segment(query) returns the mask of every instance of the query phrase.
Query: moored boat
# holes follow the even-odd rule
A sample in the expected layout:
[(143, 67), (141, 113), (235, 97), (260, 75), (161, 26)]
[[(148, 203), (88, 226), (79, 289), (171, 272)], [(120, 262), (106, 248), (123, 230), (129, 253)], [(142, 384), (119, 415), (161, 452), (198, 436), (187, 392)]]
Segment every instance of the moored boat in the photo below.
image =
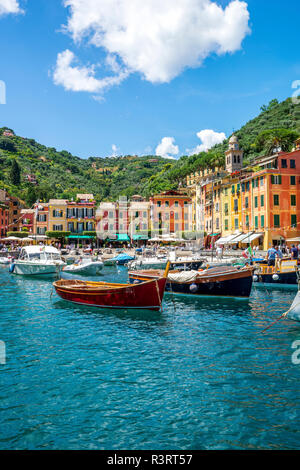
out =
[[(253, 267), (246, 266), (241, 268), (231, 267), (223, 267), (213, 268), (203, 271), (170, 271), (167, 280), (166, 290), (175, 294), (199, 296), (199, 295), (210, 296), (242, 297), (246, 298), (250, 296), (253, 278)], [(133, 271), (129, 272), (129, 278), (130, 282), (135, 283), (142, 282), (159, 277), (162, 273), (158, 270), (151, 270), (147, 271)]]
[(169, 267), (169, 262), (166, 269), (162, 275), (154, 279), (147, 280), (138, 284), (122, 284), (103, 282), (94, 282), (78, 280), (59, 280), (53, 283), (53, 285), (58, 295), (65, 300), (78, 304), (93, 306), (103, 308), (115, 308), (160, 310), (164, 294)]
[(293, 285), (296, 287), (298, 283), (297, 274), (298, 260), (284, 259), (280, 260), (277, 260), (275, 266), (268, 266), (267, 261), (264, 261), (260, 263), (255, 265), (254, 280), (257, 284), (282, 285)]
[(61, 258), (60, 252), (55, 247), (49, 246), (29, 246), (22, 248), (19, 258), (11, 263), (10, 268), (10, 272), (20, 275), (52, 275), (59, 274), (62, 268), (66, 265)]
[(79, 261), (74, 263), (70, 265), (68, 265), (63, 268), (63, 272), (74, 274), (91, 275), (91, 276), (99, 274), (103, 268), (103, 262), (101, 261), (96, 261), (94, 260), (90, 257), (86, 257), (79, 259)]

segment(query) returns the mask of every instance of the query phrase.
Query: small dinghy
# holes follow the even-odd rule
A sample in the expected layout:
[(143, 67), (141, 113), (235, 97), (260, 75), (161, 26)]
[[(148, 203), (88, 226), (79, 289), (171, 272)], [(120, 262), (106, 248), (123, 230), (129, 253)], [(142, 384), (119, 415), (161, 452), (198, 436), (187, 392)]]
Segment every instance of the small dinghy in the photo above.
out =
[(100, 272), (103, 268), (103, 262), (101, 261), (95, 261), (88, 257), (86, 258), (82, 258), (76, 263), (69, 265), (68, 265), (63, 268), (63, 272), (74, 274), (78, 274), (89, 275), (91, 276), (99, 274)]
[(154, 310), (160, 310), (165, 289), (169, 268), (169, 262), (163, 276), (154, 280), (149, 280), (136, 284), (122, 284), (103, 282), (94, 282), (78, 280), (60, 280), (52, 283), (58, 295), (65, 300), (78, 304), (86, 305), (103, 308), (147, 309)]

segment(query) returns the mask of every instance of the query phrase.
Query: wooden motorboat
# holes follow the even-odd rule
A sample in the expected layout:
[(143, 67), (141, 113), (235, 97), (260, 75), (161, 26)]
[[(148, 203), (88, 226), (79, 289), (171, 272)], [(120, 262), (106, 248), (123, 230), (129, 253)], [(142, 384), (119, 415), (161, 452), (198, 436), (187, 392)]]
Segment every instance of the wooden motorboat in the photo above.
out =
[(268, 266), (267, 260), (256, 264), (255, 263), (254, 281), (258, 283), (274, 285), (282, 284), (285, 285), (294, 285), (296, 286), (298, 282), (297, 278), (298, 260), (283, 259), (281, 260), (276, 260), (275, 266)]
[[(240, 267), (224, 266), (222, 267), (212, 268), (202, 271), (170, 271), (167, 280), (166, 291), (170, 291), (175, 294), (190, 295), (194, 295), (237, 297), (242, 297), (246, 298), (250, 296), (253, 279), (253, 268), (250, 266)], [(147, 280), (158, 278), (162, 275), (160, 270), (149, 270), (147, 271), (133, 271), (129, 272), (129, 280), (133, 283), (144, 282)]]
[(103, 308), (112, 308), (141, 309), (160, 310), (164, 294), (169, 268), (169, 262), (165, 271), (161, 276), (154, 279), (147, 280), (138, 284), (122, 284), (103, 282), (94, 282), (78, 280), (59, 280), (53, 283), (57, 293), (63, 299), (79, 304), (88, 305)]

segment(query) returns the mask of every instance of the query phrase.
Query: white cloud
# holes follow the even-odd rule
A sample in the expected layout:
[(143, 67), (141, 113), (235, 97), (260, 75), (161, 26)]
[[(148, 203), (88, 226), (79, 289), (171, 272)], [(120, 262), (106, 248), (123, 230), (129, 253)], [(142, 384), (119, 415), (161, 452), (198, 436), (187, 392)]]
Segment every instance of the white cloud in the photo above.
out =
[[(215, 54), (233, 53), (241, 48), (242, 41), (250, 31), (248, 6), (246, 2), (238, 0), (231, 0), (226, 8), (222, 8), (216, 1), (208, 0), (126, 0), (64, 0), (64, 5), (69, 8), (69, 16), (65, 29), (77, 43), (85, 39), (91, 44), (99, 48), (107, 54), (107, 62), (117, 74), (116, 82), (120, 83), (128, 74), (137, 72), (145, 79), (153, 83), (163, 83), (168, 82), (177, 76), (186, 68), (199, 67), (208, 56)], [(67, 60), (65, 74), (67, 78), (58, 78), (55, 83), (67, 84), (68, 89), (77, 89), (69, 83), (74, 80), (84, 90), (113, 86), (114, 82), (109, 79), (109, 85), (95, 78), (93, 67), (71, 68)], [(120, 62), (125, 73), (120, 71)]]
[(20, 7), (19, 2), (16, 0), (0, 0), (0, 16), (7, 14), (18, 14), (23, 13), (23, 11)]
[(225, 133), (221, 132), (219, 133), (214, 131), (210, 129), (204, 129), (206, 130), (202, 130), (197, 133), (197, 137), (201, 140), (202, 144), (200, 144), (195, 148), (191, 150), (187, 150), (190, 154), (191, 155), (197, 154), (201, 152), (207, 151), (215, 145), (223, 142), (226, 138), (226, 137)]
[(178, 155), (179, 151), (179, 147), (176, 145), (174, 145), (175, 139), (172, 137), (163, 137), (161, 141), (156, 148), (156, 155), (159, 156), (170, 159), (174, 159), (173, 155)]
[[(100, 79), (95, 78), (95, 66), (81, 67), (72, 64), (77, 60), (73, 52), (68, 49), (58, 54), (55, 69), (53, 75), (54, 83), (57, 85), (62, 85), (66, 90), (91, 92), (96, 93), (100, 93), (115, 85), (119, 84), (128, 76), (127, 72), (119, 68), (117, 75), (108, 76)], [(116, 70), (116, 66), (114, 63), (114, 70)]]

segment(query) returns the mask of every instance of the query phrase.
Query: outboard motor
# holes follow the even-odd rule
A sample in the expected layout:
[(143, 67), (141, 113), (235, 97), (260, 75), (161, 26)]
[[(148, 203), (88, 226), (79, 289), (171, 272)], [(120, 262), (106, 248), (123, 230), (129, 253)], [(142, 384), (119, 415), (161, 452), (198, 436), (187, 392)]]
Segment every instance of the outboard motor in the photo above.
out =
[(15, 263), (12, 262), (9, 267), (9, 272), (12, 273), (14, 272), (15, 267)]

